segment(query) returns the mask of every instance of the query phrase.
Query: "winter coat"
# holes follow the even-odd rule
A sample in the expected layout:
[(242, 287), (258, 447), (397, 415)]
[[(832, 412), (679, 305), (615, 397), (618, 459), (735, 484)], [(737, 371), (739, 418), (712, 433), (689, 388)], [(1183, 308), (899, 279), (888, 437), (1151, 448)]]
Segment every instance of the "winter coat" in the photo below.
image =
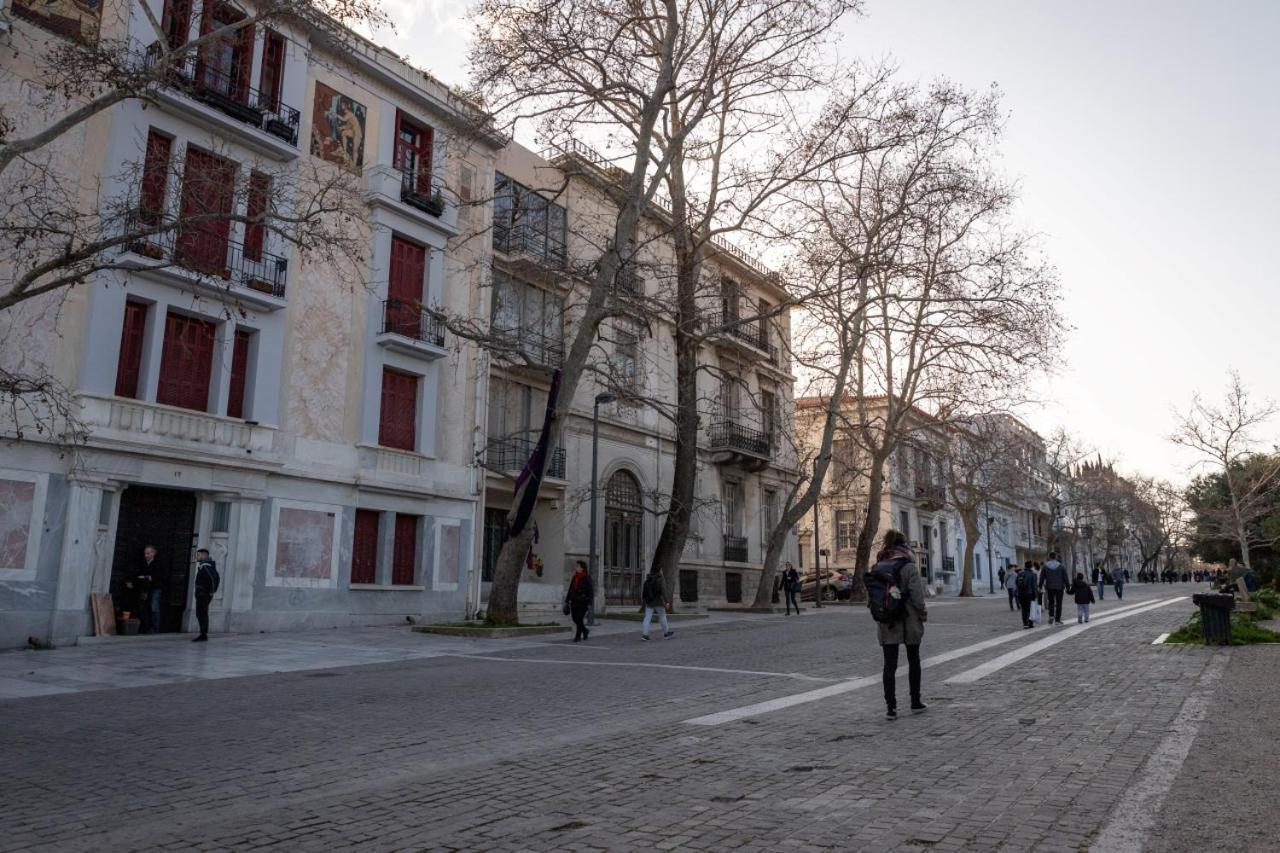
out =
[[(663, 576), (659, 573), (650, 573), (645, 579), (642, 589), (642, 601), (645, 607), (661, 607), (665, 606), (667, 596)], [(656, 578), (656, 595), (650, 594), (645, 596), (645, 590), (648, 586), (650, 578)]]
[(1071, 586), (1067, 570), (1057, 560), (1052, 560), (1044, 565), (1041, 574), (1041, 584), (1044, 589), (1053, 590), (1064, 590)]
[(594, 594), (593, 583), (589, 574), (585, 572), (579, 573), (575, 572), (571, 580), (564, 603), (570, 604), (589, 605), (593, 602)]
[(905, 616), (892, 623), (877, 623), (879, 644), (884, 645), (894, 645), (898, 644), (919, 645), (922, 641), (927, 613), (925, 601), (925, 587), (918, 568), (914, 560), (909, 560), (901, 565), (900, 574), (901, 584), (906, 599)]
[(1090, 604), (1096, 601), (1093, 590), (1093, 585), (1083, 580), (1073, 582), (1073, 584), (1070, 591), (1073, 595), (1076, 604)]
[(799, 575), (796, 569), (792, 568), (783, 572), (783, 590), (799, 593), (801, 584)]
[(1006, 590), (1016, 591), (1017, 578), (1018, 572), (1014, 571), (1011, 571), (1006, 574), (1003, 585)]
[(221, 581), (216, 569), (216, 563), (211, 559), (206, 559), (198, 562), (195, 580), (195, 597), (212, 598)]
[(1036, 574), (1032, 568), (1024, 568), (1017, 573), (1016, 578), (1022, 580), (1022, 588), (1018, 590), (1018, 598), (1035, 599), (1038, 589), (1038, 579)]

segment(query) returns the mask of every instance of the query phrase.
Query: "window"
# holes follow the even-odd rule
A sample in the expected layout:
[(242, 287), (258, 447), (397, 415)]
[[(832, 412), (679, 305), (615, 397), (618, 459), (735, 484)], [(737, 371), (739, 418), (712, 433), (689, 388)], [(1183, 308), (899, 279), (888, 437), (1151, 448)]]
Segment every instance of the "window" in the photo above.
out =
[(777, 401), (775, 394), (771, 391), (761, 390), (762, 422), (763, 430), (772, 447), (777, 444), (776, 432), (778, 423)]
[(163, 11), (162, 28), (166, 35), (166, 40), (170, 49), (174, 50), (187, 43), (189, 39), (192, 9), (191, 0), (166, 0)]
[(556, 266), (564, 264), (566, 251), (567, 212), (564, 207), (547, 200), (537, 193), (500, 173), (495, 173), (494, 225), (494, 249), (509, 254), (529, 254), (539, 257)]
[(113, 504), (114, 492), (104, 489), (101, 494), (99, 511), (98, 526), (104, 528), (109, 527), (111, 520)]
[(726, 376), (721, 381), (721, 407), (723, 419), (736, 423), (740, 418), (741, 404), (741, 384), (739, 380)]
[(374, 510), (356, 509), (355, 526), (353, 539), (350, 584), (376, 584), (377, 554), (381, 513)]
[(267, 110), (279, 111), (283, 80), (283, 73), (285, 58), (285, 41), (282, 35), (268, 28), (264, 33), (263, 50), (259, 84), (260, 100), (259, 105)]
[[(246, 25), (228, 36), (212, 39), (200, 51), (199, 81), (202, 88), (240, 103), (248, 103), (249, 88), (254, 42), (254, 25)], [(202, 36), (214, 33), (240, 23), (246, 14), (227, 3), (210, 2), (206, 0), (201, 25)]]
[(724, 515), (724, 531), (727, 536), (740, 537), (742, 533), (743, 488), (741, 482), (729, 481), (722, 485), (722, 503)]
[(418, 194), (428, 197), (432, 195), (431, 181), (433, 129), (414, 120), (397, 109), (396, 120), (396, 131), (393, 155), (393, 164), (405, 177), (405, 187)]
[(484, 521), (483, 561), (482, 568), (482, 581), (491, 583), (494, 579), (497, 558), (501, 549), (507, 538), (507, 518), (508, 510), (502, 509), (486, 508)]
[(139, 199), (138, 213), (139, 219), (137, 225), (144, 228), (157, 226), (163, 219), (172, 142), (171, 137), (151, 129), (148, 134)]
[(251, 338), (251, 332), (238, 328), (234, 335), (233, 341), (227, 412), (227, 417), (245, 418), (245, 394)]
[(392, 235), (388, 279), (388, 302), (384, 320), (386, 331), (416, 338), (420, 335), (420, 321), (427, 262), (427, 248), (397, 235)]
[(131, 300), (126, 302), (123, 323), (115, 389), (116, 396), (132, 398), (137, 399), (147, 311), (147, 305)]
[(854, 510), (837, 510), (835, 514), (836, 540), (836, 551), (851, 551), (856, 547), (858, 531), (858, 512)]
[(252, 261), (261, 261), (266, 235), (266, 226), (264, 221), (253, 222), (253, 220), (265, 217), (269, 209), (271, 186), (271, 177), (253, 170), (250, 175), (247, 194), (246, 215), (251, 222), (245, 226), (244, 257)]
[(495, 333), (512, 336), (521, 353), (534, 363), (557, 367), (563, 354), (563, 333), (564, 301), (561, 296), (513, 279), (503, 273), (495, 272), (493, 283), (494, 288), (491, 327)]
[(765, 300), (761, 298), (758, 302), (757, 312), (760, 319), (756, 321), (758, 323), (760, 348), (767, 350), (769, 346), (770, 337), (769, 328), (769, 313), (773, 307)]
[(762, 493), (762, 510), (761, 514), (762, 520), (762, 543), (766, 543), (771, 535), (779, 520), (778, 509), (778, 492), (773, 489), (764, 489)]
[(490, 381), (489, 424), (489, 439), (494, 440), (509, 437), (531, 437), (533, 432), (540, 430), (547, 402), (547, 391), (496, 377)]
[(211, 526), (211, 533), (229, 533), (231, 503), (224, 501), (218, 501), (213, 503)]
[(227, 268), (230, 220), (233, 202), (236, 167), (231, 161), (188, 146), (184, 168), (179, 215), (183, 221), (177, 237), (176, 260), (191, 269), (225, 278), (230, 276)]
[(742, 600), (742, 574), (738, 572), (726, 572), (724, 576), (726, 601), (729, 603), (740, 603)]
[(392, 585), (414, 585), (416, 572), (417, 536), (419, 516), (396, 513), (395, 518), (392, 575)]
[(623, 323), (617, 328), (614, 349), (614, 365), (615, 380), (619, 388), (633, 392), (637, 391), (640, 384), (639, 361), (639, 333), (633, 324)]
[(415, 375), (387, 368), (383, 369), (379, 434), (379, 444), (387, 447), (410, 451), (416, 450), (416, 426), (418, 379)]
[(208, 400), (216, 327), (215, 323), (171, 312), (167, 315), (157, 397), (158, 403), (204, 412), (208, 411)]
[(698, 599), (698, 572), (694, 570), (681, 569), (679, 572), (679, 591), (681, 602), (696, 602)]
[(720, 289), (721, 323), (726, 324), (735, 322), (740, 319), (741, 314), (740, 303), (740, 290), (736, 282), (728, 278), (722, 278)]
[(900, 510), (900, 532), (909, 539), (910, 533), (910, 518), (908, 510)]

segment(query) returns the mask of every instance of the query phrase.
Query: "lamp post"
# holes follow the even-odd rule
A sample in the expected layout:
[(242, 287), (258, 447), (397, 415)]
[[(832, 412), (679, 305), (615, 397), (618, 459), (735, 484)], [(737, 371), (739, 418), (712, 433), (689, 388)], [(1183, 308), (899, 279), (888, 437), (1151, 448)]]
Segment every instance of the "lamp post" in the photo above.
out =
[[(599, 405), (613, 402), (618, 398), (607, 391), (595, 395), (593, 407), (590, 506), (588, 572), (594, 584), (599, 576), (597, 569), (598, 463), (598, 433)], [(591, 624), (594, 624), (594, 606), (589, 613), (591, 617)]]
[[(815, 587), (815, 608), (821, 608), (821, 599), (820, 590), (817, 585), (820, 581), (820, 575), (821, 555), (819, 529), (819, 511), (818, 500), (815, 498), (813, 510), (814, 510), (814, 557)], [(815, 477), (818, 465), (818, 460), (814, 459)]]
[(994, 587), (995, 569), (992, 556), (992, 538), (991, 527), (994, 520), (990, 513), (990, 508), (989, 499), (986, 502), (986, 512), (987, 532), (986, 539), (988, 562), (989, 590), (991, 594), (994, 594)]

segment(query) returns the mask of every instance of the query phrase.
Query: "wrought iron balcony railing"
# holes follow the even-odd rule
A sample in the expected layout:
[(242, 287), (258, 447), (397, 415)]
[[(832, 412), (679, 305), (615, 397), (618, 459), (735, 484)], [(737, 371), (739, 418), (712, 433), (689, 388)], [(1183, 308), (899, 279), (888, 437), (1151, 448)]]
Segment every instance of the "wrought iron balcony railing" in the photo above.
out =
[[(288, 266), (287, 259), (254, 246), (250, 248), (193, 224), (187, 228), (177, 227), (136, 239), (127, 244), (127, 250), (165, 265), (170, 265), (203, 275), (225, 280), (234, 285), (281, 298), (285, 296)], [(159, 216), (143, 212), (130, 219), (126, 226), (127, 233), (149, 230), (159, 220)]]
[[(237, 119), (246, 124), (251, 125), (294, 146), (298, 144), (300, 112), (275, 97), (250, 86), (249, 81), (242, 76), (237, 65), (230, 70), (223, 70), (207, 62), (202, 51), (193, 50), (177, 59), (164, 76), (166, 84)], [(151, 70), (162, 61), (161, 43), (155, 42), (146, 49), (143, 62), (146, 69)]]
[(730, 451), (749, 454), (761, 457), (769, 457), (771, 449), (770, 437), (766, 432), (746, 426), (730, 419), (724, 419), (712, 423), (709, 429), (709, 446), (712, 451)]
[(704, 326), (713, 329), (720, 329), (719, 334), (728, 336), (766, 354), (770, 360), (776, 363), (777, 355), (776, 347), (770, 342), (766, 324), (762, 319), (742, 320), (741, 315), (722, 306), (713, 309), (704, 315)]
[[(532, 455), (537, 444), (537, 440), (527, 435), (512, 435), (504, 437), (489, 439), (486, 448), (485, 463), (488, 468), (514, 473), (521, 471)], [(566, 480), (566, 455), (563, 446), (552, 450), (545, 471), (545, 476), (552, 479)]]
[(564, 346), (563, 339), (554, 339), (524, 328), (504, 328), (495, 324), (490, 331), (497, 342), (494, 351), (499, 357), (515, 366), (531, 366), (549, 370), (556, 370), (562, 365), (564, 357)]
[(509, 256), (529, 258), (541, 265), (557, 269), (564, 269), (567, 261), (567, 252), (563, 235), (558, 236), (522, 223), (512, 226), (494, 222), (493, 241), (494, 250)]
[(414, 169), (401, 172), (401, 200), (406, 204), (436, 217), (442, 216), (445, 208), (442, 189), (439, 182), (434, 176), (422, 174)]
[(917, 483), (914, 487), (915, 498), (923, 504), (939, 506), (945, 503), (945, 488), (943, 485), (934, 483)]
[(723, 537), (723, 557), (726, 562), (748, 562), (748, 546), (747, 539), (744, 537), (725, 534)]
[(383, 300), (383, 333), (396, 334), (443, 348), (445, 341), (445, 327), (444, 318), (438, 313), (414, 303), (393, 299)]

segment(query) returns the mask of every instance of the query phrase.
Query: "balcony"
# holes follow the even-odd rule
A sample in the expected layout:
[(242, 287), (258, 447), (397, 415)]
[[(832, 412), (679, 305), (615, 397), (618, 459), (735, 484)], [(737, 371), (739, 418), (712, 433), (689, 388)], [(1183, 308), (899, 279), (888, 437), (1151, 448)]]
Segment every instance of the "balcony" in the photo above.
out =
[(744, 563), (748, 561), (748, 543), (745, 537), (729, 535), (727, 534), (723, 536), (723, 558), (725, 562), (733, 562)]
[(403, 172), (388, 165), (375, 165), (364, 168), (364, 185), (367, 192), (366, 201), (372, 206), (378, 206), (418, 225), (440, 233), (446, 238), (457, 236), (456, 209), (451, 210), (445, 200), (439, 179), (433, 176), (421, 176), (415, 172)]
[(525, 279), (544, 284), (562, 283), (567, 275), (567, 251), (563, 236), (556, 237), (543, 230), (520, 224), (510, 227), (495, 222), (493, 229), (493, 247), (496, 259), (512, 272)]
[[(171, 227), (164, 231), (137, 239), (125, 246), (120, 265), (179, 286), (188, 287), (224, 300), (230, 300), (271, 312), (284, 306), (288, 266), (288, 260), (254, 246), (248, 249), (243, 244), (193, 228)], [(127, 231), (145, 231), (150, 226), (135, 219), (126, 226)]]
[(945, 506), (945, 488), (942, 484), (930, 483), (917, 483), (914, 487), (915, 498), (919, 509), (926, 511), (939, 511)]
[(401, 172), (400, 198), (402, 202), (416, 209), (438, 218), (444, 214), (445, 205), (440, 184), (433, 176), (410, 171)]
[(174, 458), (186, 460), (207, 459), (246, 465), (269, 463), (274, 460), (273, 451), (275, 428), (235, 418), (229, 418), (133, 399), (82, 394), (77, 397), (80, 407), (80, 418), (88, 429), (90, 444), (127, 448), (145, 448), (148, 453), (168, 454)]
[(723, 307), (718, 307), (705, 313), (702, 318), (703, 329), (710, 329), (710, 336), (719, 343), (729, 346), (740, 354), (753, 359), (764, 359), (774, 364), (778, 363), (777, 350), (770, 341), (765, 321), (759, 319), (742, 321), (740, 314)]
[[(157, 95), (162, 105), (175, 108), (209, 129), (221, 132), (232, 131), (248, 126), (255, 132), (241, 135), (245, 143), (259, 152), (278, 160), (296, 159), (300, 121), (299, 110), (248, 85), (235, 70), (225, 71), (203, 62), (201, 51), (193, 51), (177, 59), (162, 76), (165, 87)], [(144, 68), (150, 72), (161, 60), (160, 43), (154, 43), (146, 49), (143, 59)], [(178, 93), (179, 97), (171, 97), (170, 92)], [(226, 123), (224, 116), (234, 120)]]
[(723, 419), (712, 423), (708, 431), (708, 445), (718, 464), (731, 464), (753, 471), (761, 470), (767, 467), (771, 459), (772, 441), (766, 432), (746, 426), (732, 419)]
[(393, 299), (383, 300), (383, 320), (377, 343), (390, 349), (434, 359), (445, 356), (445, 322), (443, 316), (416, 303)]
[(494, 339), (493, 352), (507, 370), (536, 374), (543, 374), (560, 368), (564, 358), (564, 340), (543, 335), (523, 327), (508, 330), (495, 325), (490, 331)]
[[(486, 447), (485, 464), (488, 468), (514, 474), (519, 473), (530, 459), (537, 445), (537, 440), (526, 435), (514, 435), (489, 440)], [(566, 455), (563, 446), (552, 450), (545, 472), (546, 479), (566, 480)]]

